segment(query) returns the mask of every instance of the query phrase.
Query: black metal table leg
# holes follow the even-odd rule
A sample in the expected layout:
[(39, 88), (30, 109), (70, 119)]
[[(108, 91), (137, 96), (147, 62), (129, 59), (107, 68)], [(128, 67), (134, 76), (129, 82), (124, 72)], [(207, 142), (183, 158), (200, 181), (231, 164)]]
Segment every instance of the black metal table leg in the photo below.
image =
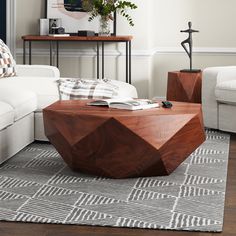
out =
[(102, 79), (104, 79), (104, 67), (105, 69), (104, 62), (104, 42), (102, 42)]
[(126, 83), (129, 83), (128, 72), (128, 63), (129, 65), (128, 60), (128, 51), (129, 53), (128, 48), (128, 41), (126, 41)]
[(99, 79), (99, 43), (97, 40), (97, 79)]
[(29, 41), (29, 65), (33, 64), (32, 63), (32, 43), (33, 42)]
[(56, 58), (57, 64), (57, 68), (59, 68), (59, 41), (56, 41)]
[(53, 63), (52, 62), (52, 41), (50, 41), (50, 65), (51, 67)]
[(26, 42), (24, 39), (23, 44), (23, 63), (25, 66), (26, 62)]
[(131, 84), (132, 83), (131, 78), (131, 41), (129, 41), (129, 84)]

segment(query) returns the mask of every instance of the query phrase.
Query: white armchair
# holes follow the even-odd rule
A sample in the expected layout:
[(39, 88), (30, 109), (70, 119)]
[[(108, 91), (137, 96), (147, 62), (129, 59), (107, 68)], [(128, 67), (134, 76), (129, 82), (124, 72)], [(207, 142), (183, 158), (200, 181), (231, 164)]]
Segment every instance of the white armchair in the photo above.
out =
[(224, 67), (215, 67), (207, 68), (203, 71), (202, 92), (202, 104), (204, 123), (205, 126), (211, 128), (232, 132), (236, 132), (236, 79), (236, 66), (226, 66)]

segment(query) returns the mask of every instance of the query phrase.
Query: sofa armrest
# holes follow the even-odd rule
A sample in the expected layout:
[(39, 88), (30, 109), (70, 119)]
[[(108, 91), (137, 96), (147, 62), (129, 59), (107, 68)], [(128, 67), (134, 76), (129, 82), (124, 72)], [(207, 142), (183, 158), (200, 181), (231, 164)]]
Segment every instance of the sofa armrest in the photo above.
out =
[(17, 76), (32, 77), (54, 77), (58, 78), (60, 77), (60, 73), (58, 69), (58, 68), (52, 66), (42, 65), (16, 65), (16, 72)]
[(203, 71), (202, 88), (202, 105), (203, 113), (204, 125), (207, 127), (217, 129), (219, 128), (218, 123), (218, 103), (215, 94), (215, 90), (217, 85), (221, 82), (229, 80), (236, 79), (236, 66), (227, 66), (223, 67), (213, 67), (207, 68)]

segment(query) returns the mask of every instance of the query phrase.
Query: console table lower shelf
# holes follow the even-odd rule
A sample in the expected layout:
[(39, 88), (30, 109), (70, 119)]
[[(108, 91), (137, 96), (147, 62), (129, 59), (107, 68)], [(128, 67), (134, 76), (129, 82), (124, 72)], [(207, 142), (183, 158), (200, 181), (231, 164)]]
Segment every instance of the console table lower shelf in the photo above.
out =
[(201, 107), (199, 104), (182, 103), (174, 102), (172, 109), (156, 108), (148, 110), (132, 111), (113, 109), (102, 107), (87, 106), (87, 101), (59, 101), (51, 105), (43, 110), (45, 133), (49, 140), (55, 147), (69, 167), (74, 170), (101, 176), (116, 178), (123, 178), (145, 176), (150, 176), (167, 175), (174, 171), (205, 139), (205, 133), (203, 125)]

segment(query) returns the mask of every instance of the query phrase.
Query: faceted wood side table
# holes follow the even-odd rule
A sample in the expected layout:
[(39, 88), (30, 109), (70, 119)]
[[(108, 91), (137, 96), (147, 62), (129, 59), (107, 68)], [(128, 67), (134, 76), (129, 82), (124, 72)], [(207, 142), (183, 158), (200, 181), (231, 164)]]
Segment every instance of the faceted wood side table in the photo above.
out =
[(111, 109), (104, 107), (87, 106), (87, 101), (59, 101), (51, 105), (43, 110), (44, 123), (46, 136), (55, 147), (69, 167), (75, 170), (97, 175), (115, 178), (122, 178), (144, 176), (167, 175), (174, 171), (178, 165), (190, 155), (205, 139), (205, 134), (202, 119), (201, 104), (182, 103), (174, 102), (172, 109), (156, 108), (147, 110), (133, 111)]
[(191, 73), (181, 72), (177, 71), (179, 72), (169, 72), (168, 75), (167, 96), (167, 100), (174, 101), (186, 102), (197, 103), (201, 103), (201, 96), (202, 76), (202, 72), (196, 73)]

